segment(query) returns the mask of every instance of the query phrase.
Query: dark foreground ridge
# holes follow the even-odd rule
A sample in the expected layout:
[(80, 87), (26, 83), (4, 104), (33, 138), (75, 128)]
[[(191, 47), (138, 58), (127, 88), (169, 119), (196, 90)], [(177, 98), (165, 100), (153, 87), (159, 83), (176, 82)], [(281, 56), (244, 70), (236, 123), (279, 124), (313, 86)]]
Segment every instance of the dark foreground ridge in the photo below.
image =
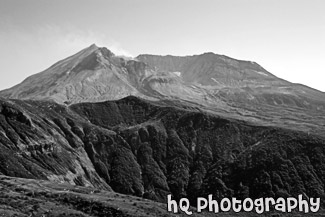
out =
[(86, 217), (90, 216), (115, 217), (126, 217), (141, 216), (145, 217), (156, 216), (167, 216), (167, 212), (166, 205), (137, 197), (125, 195), (107, 191), (102, 191), (93, 188), (76, 186), (67, 184), (60, 184), (42, 180), (16, 178), (4, 176), (0, 176), (0, 201), (2, 205), (0, 208), (0, 216), (17, 216), (21, 217), (34, 216), (63, 216)]
[[(114, 195), (113, 191), (128, 195), (136, 196), (166, 203), (166, 196), (171, 193), (175, 199), (187, 196), (194, 205), (197, 197), (213, 194), (216, 200), (227, 197), (247, 198), (296, 196), (302, 194), (306, 197), (321, 197), (323, 208), (325, 199), (324, 191), (325, 177), (325, 139), (320, 135), (274, 127), (262, 126), (248, 122), (235, 120), (200, 111), (194, 108), (175, 103), (145, 101), (135, 97), (128, 97), (120, 100), (95, 103), (84, 103), (67, 106), (49, 102), (39, 101), (0, 100), (0, 175), (33, 179), (48, 180), (54, 183), (69, 183), (76, 186), (71, 188), (76, 189), (80, 186), (96, 189)], [(57, 207), (66, 206), (74, 212), (84, 212), (78, 216), (87, 216), (87, 211), (75, 207), (72, 195), (69, 199), (56, 198), (55, 184), (52, 185), (49, 193)], [(13, 201), (20, 201), (23, 208), (26, 196), (23, 192), (19, 197), (14, 193)], [(8, 178), (2, 178), (0, 191), (7, 192), (4, 181)], [(34, 206), (40, 201), (48, 200), (37, 197), (32, 199)], [(80, 196), (86, 205), (93, 199)], [(18, 210), (12, 204), (3, 210)], [(8, 200), (1, 196), (1, 204), (6, 204)], [(44, 182), (33, 180), (34, 186)], [(116, 209), (106, 208), (110, 211), (119, 213)], [(157, 203), (149, 202), (154, 208)], [(100, 213), (91, 216), (102, 216)], [(130, 216), (146, 216), (134, 214)], [(19, 192), (16, 188), (13, 192)]]
[[(161, 217), (186, 217), (185, 213), (172, 214), (168, 212), (165, 204), (132, 196), (85, 187), (77, 186), (66, 184), (60, 184), (42, 180), (16, 178), (0, 175), (0, 216), (17, 216), (21, 217), (38, 216), (43, 216), (60, 217), (64, 216), (77, 217), (88, 217), (92, 216), (105, 217)], [(225, 217), (238, 216), (236, 217), (249, 216), (271, 216), (275, 217), (282, 216), (289, 216), (289, 214), (269, 213), (260, 215), (253, 213), (240, 213), (227, 212), (223, 213), (218, 213), (218, 216)], [(211, 217), (216, 215), (208, 212), (198, 213), (194, 207), (189, 209), (194, 213), (190, 216), (197, 217)], [(308, 216), (324, 216), (324, 211), (317, 213), (309, 213)], [(306, 215), (294, 212), (293, 215), (297, 217)]]

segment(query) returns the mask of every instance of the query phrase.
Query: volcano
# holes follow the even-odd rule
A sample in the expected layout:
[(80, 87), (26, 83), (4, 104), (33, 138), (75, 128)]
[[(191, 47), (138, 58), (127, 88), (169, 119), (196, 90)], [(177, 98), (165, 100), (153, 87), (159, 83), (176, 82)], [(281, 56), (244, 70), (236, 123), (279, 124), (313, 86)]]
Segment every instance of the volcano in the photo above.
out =
[(58, 62), (44, 71), (29, 77), (21, 83), (11, 88), (0, 92), (1, 97), (15, 99), (25, 99), (54, 101), (61, 104), (71, 104), (83, 102), (97, 102), (120, 99), (130, 95), (153, 101), (163, 100), (168, 101), (177, 101), (189, 106), (193, 106), (202, 110), (225, 116), (254, 122), (265, 125), (272, 125), (319, 133), (325, 129), (325, 97), (324, 93), (300, 84), (291, 83), (275, 76), (255, 62), (238, 60), (222, 55), (211, 53), (206, 53), (198, 55), (180, 57), (176, 56), (140, 55), (135, 58), (126, 58), (115, 55), (105, 47), (98, 47), (94, 44), (74, 55)]
[[(68, 214), (72, 216), (152, 216), (153, 209), (156, 216), (175, 216), (166, 212), (165, 205), (167, 195), (171, 194), (176, 201), (185, 196), (193, 206), (198, 198), (213, 194), (215, 199), (229, 198), (294, 197), (301, 194), (305, 198), (322, 198), (321, 211), (313, 216), (323, 216), (325, 205), (325, 136), (325, 94), (303, 85), (291, 83), (275, 76), (255, 62), (238, 60), (222, 55), (211, 53), (181, 57), (143, 54), (133, 58), (119, 57), (106, 48), (93, 45), (57, 63), (44, 71), (29, 77), (16, 86), (0, 92), (0, 211), (6, 216), (20, 216), (43, 215), (60, 216)], [(246, 213), (228, 213), (223, 216), (254, 216)], [(207, 213), (199, 213), (195, 216), (213, 216)], [(294, 211), (293, 216), (301, 216)], [(277, 213), (273, 216), (283, 216)]]

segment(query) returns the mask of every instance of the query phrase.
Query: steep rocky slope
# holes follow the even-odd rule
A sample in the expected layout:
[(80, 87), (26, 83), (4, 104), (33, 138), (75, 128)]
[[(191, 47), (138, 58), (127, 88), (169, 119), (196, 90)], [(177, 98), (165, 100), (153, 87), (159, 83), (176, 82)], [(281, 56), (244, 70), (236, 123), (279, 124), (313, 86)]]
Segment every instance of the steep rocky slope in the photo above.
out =
[[(41, 179), (46, 179), (58, 182), (67, 182), (73, 184), (79, 184), (109, 190), (110, 188), (103, 178), (98, 175), (95, 169), (83, 147), (83, 141), (75, 134), (80, 131), (77, 126), (79, 123), (88, 125), (85, 129), (96, 131), (101, 131), (102, 129), (86, 123), (77, 116), (69, 111), (64, 107), (51, 103), (36, 103), (17, 101), (6, 101), (0, 100), (0, 107), (0, 174), (4, 174), (10, 176)], [(114, 132), (105, 132), (109, 134)]]
[(11, 100), (1, 101), (0, 156), (0, 174), (11, 176), (51, 180), (57, 182), (65, 182), (82, 186), (90, 186), (143, 197), (164, 202), (167, 194), (172, 193), (175, 198), (188, 197), (193, 203), (197, 196), (205, 196), (212, 193), (217, 198), (234, 196), (240, 198), (269, 196), (276, 197), (302, 194), (306, 197), (320, 197), (324, 199), (325, 161), (325, 139), (321, 136), (283, 128), (260, 126), (252, 123), (221, 117), (210, 113), (198, 112), (192, 107), (181, 105), (168, 106), (165, 102), (154, 102), (144, 101), (134, 97), (129, 97), (118, 101), (95, 103), (85, 103), (66, 106), (48, 102)]
[[(213, 193), (220, 198), (227, 196), (250, 197), (272, 196), (305, 194), (309, 196), (324, 196), (324, 168), (323, 160), (325, 152), (325, 141), (323, 137), (292, 130), (272, 127), (262, 127), (253, 124), (194, 111), (190, 108), (182, 109), (157, 104), (155, 105), (146, 103), (136, 98), (128, 98), (112, 103), (78, 104), (70, 107), (82, 116), (86, 116), (90, 122), (115, 131), (124, 138), (133, 154), (137, 157), (137, 162), (140, 166), (142, 179), (146, 197), (161, 200), (166, 193), (170, 191), (177, 198), (184, 196), (194, 199), (198, 196)], [(106, 152), (111, 150), (104, 149), (98, 147), (97, 151), (99, 159), (105, 159)], [(95, 113), (100, 115), (90, 115)]]

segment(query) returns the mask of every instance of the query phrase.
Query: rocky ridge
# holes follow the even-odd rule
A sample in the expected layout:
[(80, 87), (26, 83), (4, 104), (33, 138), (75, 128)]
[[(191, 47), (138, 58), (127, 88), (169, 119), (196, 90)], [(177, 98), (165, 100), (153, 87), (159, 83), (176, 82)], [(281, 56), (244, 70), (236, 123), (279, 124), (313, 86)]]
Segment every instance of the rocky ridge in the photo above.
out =
[(205, 196), (212, 193), (218, 198), (233, 197), (243, 198), (248, 197), (255, 198), (269, 196), (276, 197), (303, 194), (307, 197), (324, 197), (325, 164), (324, 160), (325, 150), (325, 139), (319, 136), (282, 128), (259, 126), (253, 123), (224, 118), (213, 114), (199, 112), (190, 107), (167, 106), (161, 102), (144, 101), (134, 97), (129, 97), (118, 101), (95, 103), (84, 103), (67, 106), (49, 102), (12, 100), (8, 101), (1, 101), (0, 156), (0, 174), (17, 177), (52, 180), (51, 181), (98, 188), (141, 197), (162, 202), (166, 200), (166, 195), (170, 193), (176, 198), (187, 197), (192, 201), (199, 196)]

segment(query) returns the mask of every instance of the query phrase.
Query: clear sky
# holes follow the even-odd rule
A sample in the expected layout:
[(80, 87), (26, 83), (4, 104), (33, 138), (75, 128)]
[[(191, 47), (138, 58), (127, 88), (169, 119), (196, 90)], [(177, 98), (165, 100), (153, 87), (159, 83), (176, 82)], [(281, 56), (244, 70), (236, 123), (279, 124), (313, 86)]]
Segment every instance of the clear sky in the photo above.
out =
[(145, 53), (167, 55), (190, 55), (211, 52), (222, 54), (238, 59), (255, 61), (277, 76), (296, 83), (302, 83), (325, 92), (325, 0), (147, 0), (0, 0), (0, 89), (8, 88), (20, 82), (29, 75), (42, 71), (59, 60), (73, 54), (95, 42), (99, 46), (104, 46), (119, 54), (135, 56)]

